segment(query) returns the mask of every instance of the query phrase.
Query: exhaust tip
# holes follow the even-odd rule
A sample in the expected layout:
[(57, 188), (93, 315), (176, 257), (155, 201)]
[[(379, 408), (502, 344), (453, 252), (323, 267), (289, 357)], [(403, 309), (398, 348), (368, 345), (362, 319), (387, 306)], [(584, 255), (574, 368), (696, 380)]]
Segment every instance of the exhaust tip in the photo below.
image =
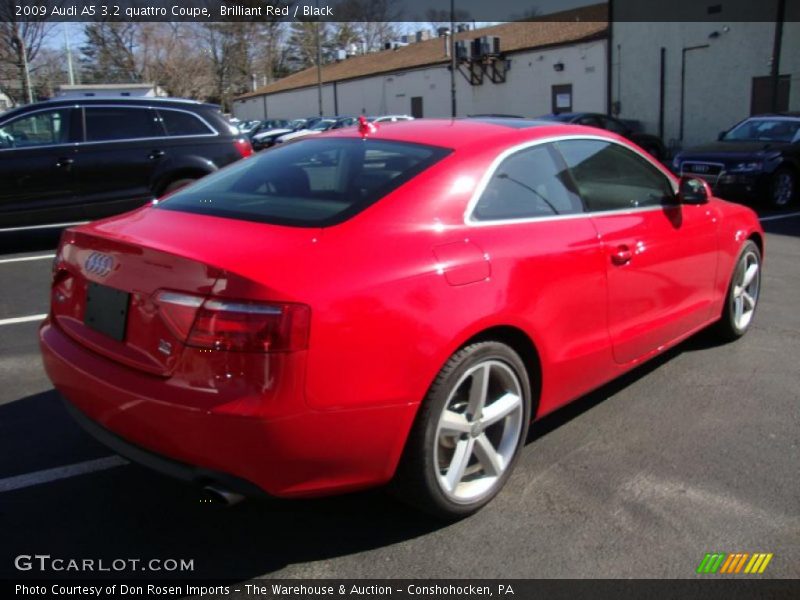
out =
[(213, 486), (203, 486), (203, 499), (207, 502), (218, 505), (230, 507), (236, 505), (244, 500), (244, 496), (234, 492)]

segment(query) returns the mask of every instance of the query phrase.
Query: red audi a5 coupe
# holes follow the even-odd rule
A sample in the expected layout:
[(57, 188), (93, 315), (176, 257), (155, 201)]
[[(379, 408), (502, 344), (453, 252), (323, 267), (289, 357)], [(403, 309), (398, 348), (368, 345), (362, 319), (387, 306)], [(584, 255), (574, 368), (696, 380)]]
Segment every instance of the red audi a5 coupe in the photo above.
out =
[(490, 119), (420, 120), (340, 130), (292, 143), (234, 164), (145, 208), (65, 231), (54, 264), (50, 315), (39, 330), (44, 366), (73, 416), (91, 433), (121, 455), (234, 498), (240, 495), (311, 497), (388, 484), (408, 501), (447, 519), (478, 511), (502, 489), (524, 444), (530, 423), (711, 325), (721, 340), (737, 339), (750, 328), (759, 295), (764, 235), (752, 210), (712, 197), (705, 181), (675, 177), (630, 141), (603, 130), (548, 122)]

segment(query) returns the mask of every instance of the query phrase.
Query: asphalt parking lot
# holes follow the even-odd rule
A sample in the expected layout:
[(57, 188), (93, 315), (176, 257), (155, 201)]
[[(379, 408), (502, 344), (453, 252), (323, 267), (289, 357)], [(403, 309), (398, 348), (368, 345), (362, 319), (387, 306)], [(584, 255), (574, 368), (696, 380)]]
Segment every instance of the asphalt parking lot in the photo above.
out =
[(0, 578), (25, 576), (13, 568), (18, 554), (46, 554), (66, 558), (193, 558), (195, 578), (312, 577), (528, 577), (690, 578), (706, 552), (767, 552), (775, 554), (763, 577), (800, 578), (800, 267), (800, 213), (766, 216), (767, 249), (761, 302), (753, 330), (739, 343), (715, 347), (702, 333), (645, 366), (536, 424), (516, 470), (503, 493), (477, 516), (446, 526), (403, 506), (380, 491), (312, 501), (275, 502), (249, 501), (228, 509), (203, 504), (196, 490), (113, 457), (72, 423), (42, 371), (36, 337), (38, 322), (47, 309), (49, 270), (56, 237), (46, 233), (5, 238), (0, 256), (0, 421)]

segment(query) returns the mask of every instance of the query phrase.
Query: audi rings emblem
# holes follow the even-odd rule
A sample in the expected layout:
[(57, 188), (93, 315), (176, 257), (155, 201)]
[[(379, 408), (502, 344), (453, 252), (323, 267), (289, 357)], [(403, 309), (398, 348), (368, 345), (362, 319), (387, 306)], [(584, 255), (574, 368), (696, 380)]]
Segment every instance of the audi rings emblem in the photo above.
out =
[(104, 278), (112, 269), (114, 261), (112, 256), (98, 252), (92, 252), (86, 260), (84, 264), (84, 268), (87, 274), (93, 274)]

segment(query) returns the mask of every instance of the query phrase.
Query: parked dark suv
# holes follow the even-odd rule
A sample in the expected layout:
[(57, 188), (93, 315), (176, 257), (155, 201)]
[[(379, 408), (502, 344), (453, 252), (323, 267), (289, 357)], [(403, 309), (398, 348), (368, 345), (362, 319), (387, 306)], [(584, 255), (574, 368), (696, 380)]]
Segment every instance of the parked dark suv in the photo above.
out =
[(195, 180), (251, 153), (250, 142), (222, 116), (218, 106), (185, 100), (142, 98), (82, 98), (57, 100), (34, 104), (10, 111), (0, 116), (0, 229), (78, 221), (103, 217), (133, 208)]

